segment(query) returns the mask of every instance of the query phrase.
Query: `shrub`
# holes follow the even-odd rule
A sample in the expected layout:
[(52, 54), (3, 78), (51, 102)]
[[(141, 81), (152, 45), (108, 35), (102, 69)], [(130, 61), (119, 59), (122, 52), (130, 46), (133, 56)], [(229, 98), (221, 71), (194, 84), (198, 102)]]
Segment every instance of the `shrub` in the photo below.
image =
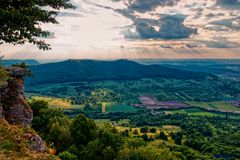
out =
[(73, 154), (69, 153), (71, 152), (65, 151), (59, 154), (59, 158), (61, 158), (63, 160), (78, 160), (77, 156)]

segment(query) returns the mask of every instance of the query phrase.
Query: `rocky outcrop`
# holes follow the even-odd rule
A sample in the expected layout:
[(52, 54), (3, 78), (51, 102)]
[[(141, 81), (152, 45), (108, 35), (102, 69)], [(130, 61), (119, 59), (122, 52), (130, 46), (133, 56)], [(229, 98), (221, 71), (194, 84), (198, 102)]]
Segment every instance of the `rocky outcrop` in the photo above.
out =
[(27, 103), (26, 98), (24, 94), (24, 82), (25, 70), (21, 68), (17, 67), (10, 67), (5, 69), (9, 72), (9, 77), (7, 81), (7, 85), (1, 87), (0, 90), (0, 118), (4, 118), (5, 119), (11, 124), (21, 125), (25, 126), (29, 126), (32, 120), (33, 116), (33, 115), (32, 111), (30, 107)]
[(27, 133), (29, 134), (25, 134), (24, 137), (28, 139), (28, 144), (29, 142), (28, 146), (30, 149), (30, 150), (38, 152), (44, 152), (48, 149), (47, 148), (41, 137), (39, 135), (35, 134)]

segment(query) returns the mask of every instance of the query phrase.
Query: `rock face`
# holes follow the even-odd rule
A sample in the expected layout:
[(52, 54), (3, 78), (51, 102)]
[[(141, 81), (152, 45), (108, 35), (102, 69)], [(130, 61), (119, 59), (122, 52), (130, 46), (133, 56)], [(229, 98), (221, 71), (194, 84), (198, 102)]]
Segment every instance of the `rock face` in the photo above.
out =
[(28, 139), (28, 146), (31, 151), (41, 152), (45, 152), (47, 149), (47, 148), (45, 144), (40, 136), (36, 134), (35, 134), (28, 133), (23, 136)]
[(0, 118), (4, 118), (11, 124), (21, 125), (26, 126), (26, 127), (30, 125), (31, 121), (32, 121), (33, 115), (32, 111), (30, 107), (27, 103), (26, 98), (24, 94), (24, 83), (23, 79), (25, 74), (25, 70), (21, 68), (15, 67), (10, 67), (5, 69), (9, 72), (9, 77), (7, 81), (7, 85), (3, 87), (0, 88)]

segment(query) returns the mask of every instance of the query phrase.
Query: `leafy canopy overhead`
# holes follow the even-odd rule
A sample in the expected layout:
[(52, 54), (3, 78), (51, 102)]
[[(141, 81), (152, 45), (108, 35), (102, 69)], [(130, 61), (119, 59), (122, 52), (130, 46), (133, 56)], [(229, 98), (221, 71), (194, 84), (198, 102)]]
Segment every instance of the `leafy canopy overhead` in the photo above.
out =
[(46, 50), (51, 49), (49, 44), (45, 43), (46, 42), (39, 37), (46, 37), (50, 35), (50, 32), (41, 29), (41, 24), (46, 23), (51, 23), (55, 24), (58, 23), (55, 19), (58, 13), (58, 10), (62, 9), (75, 8), (70, 2), (70, 0), (0, 0), (0, 43), (10, 43), (15, 45), (18, 44), (25, 44), (26, 42), (31, 43), (38, 46), (39, 49)]

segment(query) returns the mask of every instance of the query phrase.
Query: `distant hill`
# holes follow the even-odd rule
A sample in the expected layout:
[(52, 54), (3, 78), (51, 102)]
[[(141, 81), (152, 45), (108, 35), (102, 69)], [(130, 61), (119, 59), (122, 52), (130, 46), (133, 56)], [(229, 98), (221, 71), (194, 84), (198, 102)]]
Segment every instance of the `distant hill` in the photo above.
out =
[(165, 78), (186, 79), (190, 79), (201, 80), (212, 75), (201, 72), (186, 71), (184, 70), (170, 68), (159, 65), (145, 65), (135, 62), (127, 60), (106, 61), (84, 60), (68, 60), (66, 61), (37, 65), (30, 67), (36, 79), (26, 79), (26, 84), (29, 85), (52, 83), (72, 82), (77, 81), (86, 81), (109, 80), (132, 80), (144, 78)]
[(197, 60), (135, 60), (143, 64), (157, 64), (165, 66), (171, 68), (180, 68), (184, 70), (192, 71), (197, 72), (204, 72), (217, 75), (220, 76), (232, 78), (236, 78), (240, 79), (240, 59), (230, 59), (222, 60), (224, 59), (216, 60), (199, 60), (195, 59)]
[(6, 66), (10, 66), (14, 64), (18, 64), (23, 62), (27, 64), (28, 65), (36, 65), (40, 64), (38, 61), (30, 59), (26, 60), (16, 60), (12, 59), (10, 60), (1, 60), (0, 63), (1, 65)]

